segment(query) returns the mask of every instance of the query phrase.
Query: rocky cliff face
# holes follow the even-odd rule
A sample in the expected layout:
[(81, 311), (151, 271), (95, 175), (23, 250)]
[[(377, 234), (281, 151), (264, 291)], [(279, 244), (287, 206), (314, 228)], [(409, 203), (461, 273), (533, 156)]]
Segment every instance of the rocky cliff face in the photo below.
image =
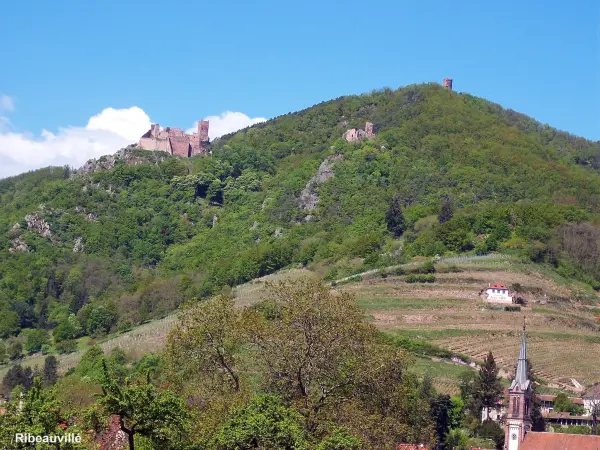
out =
[(317, 206), (319, 199), (317, 191), (318, 186), (334, 176), (333, 167), (333, 163), (337, 160), (343, 158), (343, 155), (337, 155), (326, 158), (319, 167), (316, 175), (312, 178), (309, 181), (301, 193), (299, 200), (299, 207), (306, 211), (313, 211)]

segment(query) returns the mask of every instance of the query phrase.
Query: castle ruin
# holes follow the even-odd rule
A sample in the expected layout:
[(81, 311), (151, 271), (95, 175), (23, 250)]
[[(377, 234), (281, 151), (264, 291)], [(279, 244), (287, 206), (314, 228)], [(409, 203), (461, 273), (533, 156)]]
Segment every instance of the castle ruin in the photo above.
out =
[(453, 80), (450, 78), (444, 78), (443, 81), (443, 86), (448, 89), (450, 90), (454, 89), (452, 87)]
[(166, 152), (170, 154), (185, 157), (191, 157), (208, 153), (208, 145), (210, 141), (208, 136), (209, 122), (200, 120), (198, 123), (197, 131), (190, 135), (186, 133), (181, 129), (168, 127), (162, 130), (159, 124), (152, 124), (150, 130), (145, 133), (140, 139), (137, 146), (145, 150)]
[(355, 128), (347, 130), (345, 134), (344, 133), (344, 138), (349, 142), (357, 142), (361, 141), (366, 138), (369, 139), (374, 138), (373, 125), (371, 122), (366, 122), (364, 130)]

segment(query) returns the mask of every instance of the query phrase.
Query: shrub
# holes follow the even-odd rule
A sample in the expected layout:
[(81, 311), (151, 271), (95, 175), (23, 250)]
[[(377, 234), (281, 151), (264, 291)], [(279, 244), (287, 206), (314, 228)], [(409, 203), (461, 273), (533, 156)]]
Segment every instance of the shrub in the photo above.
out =
[(508, 306), (504, 306), (504, 311), (512, 312), (516, 312), (521, 311), (521, 307), (519, 306), (510, 306), (506, 305)]
[(394, 271), (390, 272), (394, 275), (401, 276), (406, 274), (406, 270), (405, 269), (401, 267), (398, 267), (392, 270)]
[(435, 275), (431, 274), (410, 274), (412, 275), (407, 275), (405, 279), (405, 282), (410, 283), (434, 283), (436, 279)]
[(56, 348), (57, 352), (61, 354), (70, 353), (74, 352), (77, 348), (77, 342), (74, 340), (66, 340), (56, 344)]

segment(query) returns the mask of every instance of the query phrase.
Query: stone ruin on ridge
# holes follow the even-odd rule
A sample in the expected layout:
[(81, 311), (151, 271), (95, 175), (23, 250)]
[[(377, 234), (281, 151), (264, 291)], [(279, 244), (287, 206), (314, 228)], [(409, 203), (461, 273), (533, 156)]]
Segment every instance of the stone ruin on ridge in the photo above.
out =
[(137, 146), (142, 149), (152, 151), (162, 151), (174, 155), (185, 157), (207, 154), (210, 141), (208, 136), (209, 122), (200, 120), (198, 123), (197, 131), (190, 135), (186, 133), (181, 129), (168, 127), (162, 130), (159, 124), (152, 124), (150, 130), (145, 133), (140, 139)]
[(366, 138), (366, 139), (370, 139), (374, 137), (373, 126), (372, 122), (366, 122), (365, 129), (359, 129), (353, 128), (346, 131), (343, 137), (349, 142), (357, 142), (361, 141)]

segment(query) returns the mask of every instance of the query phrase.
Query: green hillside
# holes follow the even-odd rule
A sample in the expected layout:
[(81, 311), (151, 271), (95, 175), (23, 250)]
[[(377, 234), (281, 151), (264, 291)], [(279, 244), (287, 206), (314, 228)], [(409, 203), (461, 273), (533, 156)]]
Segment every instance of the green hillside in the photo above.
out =
[[(0, 338), (9, 338), (26, 329), (19, 337), (29, 353), (55, 345), (59, 351), (71, 351), (72, 340), (85, 334), (94, 337), (164, 316), (189, 298), (202, 297), (291, 265), (305, 265), (329, 279), (408, 261), (413, 257), (470, 253), (509, 252), (523, 255), (537, 263), (553, 265), (560, 274), (600, 288), (597, 220), (600, 209), (600, 144), (558, 132), (527, 117), (475, 97), (446, 90), (434, 83), (335, 99), (296, 113), (288, 114), (214, 141), (211, 156), (185, 160), (133, 150), (111, 170), (74, 175), (66, 168), (48, 168), (0, 181)], [(350, 144), (341, 138), (348, 128), (364, 126), (365, 120), (374, 123), (376, 138)], [(335, 176), (304, 189), (326, 159)], [(304, 209), (298, 198), (319, 196), (315, 210)], [(53, 338), (32, 329), (54, 330)]]

